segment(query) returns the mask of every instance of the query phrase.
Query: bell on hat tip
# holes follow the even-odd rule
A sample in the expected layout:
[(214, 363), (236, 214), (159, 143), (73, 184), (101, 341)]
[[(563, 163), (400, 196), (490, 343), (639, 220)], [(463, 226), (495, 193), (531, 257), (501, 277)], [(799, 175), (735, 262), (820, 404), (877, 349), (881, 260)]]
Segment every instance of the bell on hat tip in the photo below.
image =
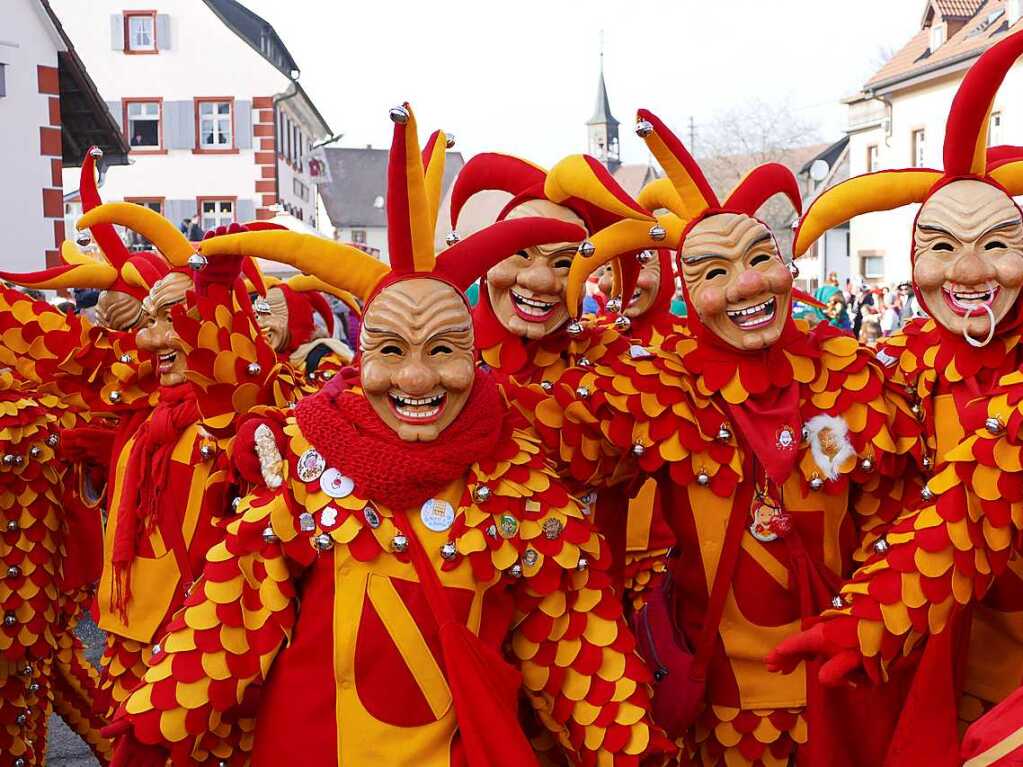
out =
[(390, 109), (389, 116), (393, 123), (404, 125), (408, 122), (410, 115), (409, 111), (403, 106), (397, 106)]
[(455, 243), (459, 242), (460, 238), (456, 231), (451, 231), (445, 236), (445, 241), (448, 246), (454, 245)]
[(92, 240), (91, 234), (87, 231), (83, 231), (77, 235), (76, 240), (76, 244), (81, 247), (85, 247), (91, 244)]
[(450, 149), (454, 147), (456, 142), (456, 138), (454, 134), (446, 134), (446, 148)]
[(621, 311), (622, 307), (622, 301), (620, 297), (616, 297), (609, 300), (606, 307), (608, 312), (617, 313)]
[(666, 230), (659, 225), (653, 225), (649, 231), (650, 238), (656, 241), (661, 241), (665, 239), (666, 235)]
[(583, 241), (578, 247), (578, 251), (582, 256), (587, 257), (592, 256), (595, 252), (595, 246), (591, 242), (587, 241)]
[(577, 336), (583, 333), (584, 331), (583, 325), (577, 321), (573, 321), (566, 327), (566, 331), (569, 335), (573, 336)]
[[(644, 265), (651, 262), (654, 258), (654, 254), (649, 250), (644, 250), (636, 255), (636, 259), (639, 264)], [(661, 229), (662, 233), (665, 230)], [(662, 237), (658, 239), (663, 239), (663, 235)]]
[(625, 314), (619, 314), (614, 321), (615, 328), (620, 331), (626, 331), (630, 329), (631, 325), (631, 321)]
[(208, 261), (206, 257), (198, 253), (194, 253), (188, 257), (187, 262), (188, 265), (191, 269), (196, 271), (204, 269), (208, 265)]
[(639, 137), (644, 138), (653, 132), (653, 124), (646, 120), (638, 120), (635, 126), (635, 132)]
[(96, 146), (94, 146), (89, 149), (89, 155), (95, 159), (99, 159), (103, 157), (104, 153), (102, 149)]

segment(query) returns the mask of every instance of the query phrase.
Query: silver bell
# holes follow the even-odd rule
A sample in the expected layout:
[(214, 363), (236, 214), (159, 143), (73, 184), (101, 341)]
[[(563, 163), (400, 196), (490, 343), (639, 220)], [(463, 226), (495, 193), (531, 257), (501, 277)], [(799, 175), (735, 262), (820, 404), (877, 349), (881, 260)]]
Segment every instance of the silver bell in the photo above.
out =
[(655, 256), (653, 252), (649, 250), (643, 250), (636, 255), (636, 261), (642, 265), (647, 264), (654, 260)]
[(32, 668), (31, 664), (25, 663), (27, 664), (20, 669), (22, 676), (31, 676), (33, 672), (33, 668)]
[(586, 357), (580, 357), (576, 364), (580, 367), (592, 367), (592, 362)]
[(408, 550), (408, 540), (406, 536), (402, 534), (396, 534), (391, 541), (391, 550), (397, 553), (402, 553)]
[(207, 444), (202, 444), (199, 451), (203, 460), (208, 460), (212, 458), (214, 454), (214, 450), (213, 447)]
[(456, 138), (454, 134), (447, 133), (446, 136), (446, 148), (450, 149), (454, 147), (456, 143)]
[(930, 488), (926, 484), (921, 491), (921, 499), (925, 501), (931, 501), (936, 496)]
[(576, 336), (581, 335), (584, 331), (582, 324), (577, 321), (573, 321), (567, 325), (566, 332), (571, 336)]
[(653, 225), (649, 231), (649, 236), (652, 240), (657, 241), (661, 241), (665, 239), (666, 235), (666, 230), (659, 225)]
[(590, 395), (589, 389), (586, 387), (578, 387), (576, 390), (576, 395), (581, 399), (587, 399)]
[(52, 447), (56, 447), (59, 442), (59, 434), (52, 434), (48, 436), (46, 441), (48, 446)]
[(860, 464), (861, 469), (866, 472), (869, 472), (873, 470), (873, 464), (872, 460), (868, 457), (863, 459)]
[(11, 520), (7, 522), (6, 528), (7, 532), (17, 532), (20, 528), (19, 523), (15, 520)]
[(637, 136), (644, 138), (651, 134), (653, 131), (653, 124), (646, 120), (639, 120), (635, 125), (634, 129)]
[(548, 392), (552, 391), (554, 385), (549, 381), (545, 380), (541, 381), (540, 385), (543, 391)]
[(92, 243), (92, 238), (91, 234), (87, 231), (81, 231), (76, 237), (76, 244), (82, 247), (86, 247)]
[(473, 492), (473, 497), (475, 502), (480, 503), (486, 502), (491, 496), (491, 491), (489, 487), (481, 484), (476, 487)]
[(280, 539), (276, 535), (271, 527), (267, 526), (263, 531), (262, 535), (264, 543), (268, 545), (272, 544), (278, 541)]
[(816, 491), (821, 489), (824, 483), (820, 476), (815, 475), (809, 480), (809, 485), (811, 489)]
[(42, 453), (42, 449), (38, 446), (34, 446), (30, 449), (29, 453), (32, 458), (36, 458), (40, 457)]
[(580, 557), (576, 566), (577, 570), (581, 572), (586, 570), (589, 566), (589, 560), (585, 557)]
[(404, 125), (407, 123), (410, 116), (408, 109), (403, 106), (397, 106), (389, 109), (389, 118), (396, 124)]
[(15, 457), (13, 454), (5, 454), (2, 459), (3, 464), (8, 465), (13, 465)]
[(18, 714), (16, 718), (16, 723), (20, 726), (24, 726), (28, 722), (30, 711), (29, 709), (25, 709), (25, 710)]
[(260, 364), (256, 362), (251, 362), (247, 367), (247, 373), (251, 376), (257, 376), (261, 374), (262, 368)]
[(923, 468), (929, 471), (932, 467), (932, 458), (928, 455), (924, 455), (922, 460)]
[(232, 499), (231, 505), (233, 511), (237, 511), (242, 500), (241, 496), (237, 496)]
[(607, 311), (611, 313), (617, 313), (621, 312), (622, 308), (622, 301), (620, 297), (615, 297), (608, 300), (606, 307)]
[(710, 478), (708, 474), (704, 471), (700, 471), (697, 475), (696, 480), (699, 485), (703, 486), (707, 486), (710, 482)]
[(872, 547), (875, 553), (880, 554), (884, 554), (889, 550), (890, 546), (886, 539), (884, 537), (880, 537), (873, 543)]
[(331, 549), (335, 545), (332, 537), (322, 533), (314, 537), (313, 542), (316, 549), (320, 551), (326, 551)]
[(88, 151), (90, 156), (96, 160), (101, 159), (104, 155), (103, 151), (100, 147), (96, 146), (92, 146)]
[(21, 570), (19, 566), (11, 565), (7, 570), (7, 578), (18, 578), (21, 574)]
[(518, 563), (514, 563), (508, 571), (509, 575), (514, 578), (520, 578), (522, 575), (522, 566)]
[(616, 330), (623, 332), (628, 331), (631, 327), (631, 321), (625, 314), (619, 314), (614, 321), (614, 326)]
[(115, 390), (110, 392), (109, 398), (112, 403), (116, 403), (120, 401), (122, 397), (121, 391)]
[(16, 625), (18, 621), (17, 616), (13, 613), (6, 613), (3, 620), (4, 625), (9, 627)]
[(451, 246), (458, 242), (459, 242), (460, 238), (456, 231), (450, 231), (445, 237), (445, 241), (448, 246)]
[(1003, 431), (1004, 427), (1001, 421), (996, 417), (988, 417), (985, 422), (985, 427), (990, 434), (997, 435)]
[(188, 267), (195, 271), (203, 270), (208, 264), (208, 259), (204, 256), (198, 253), (194, 253), (188, 257), (187, 262)]
[(29, 692), (33, 693), (37, 693), (41, 688), (41, 684), (34, 682), (28, 686)]
[(721, 441), (726, 442), (730, 440), (732, 436), (731, 432), (726, 424), (722, 424), (717, 434), (717, 439)]
[(579, 254), (584, 257), (588, 257), (592, 256), (595, 252), (595, 247), (590, 241), (584, 241), (579, 244), (578, 250)]
[(645, 452), (645, 446), (639, 443), (633, 443), (631, 450), (632, 454), (638, 457), (642, 456)]
[(835, 609), (843, 609), (845, 606), (843, 599), (840, 595), (836, 595), (832, 600), (832, 604)]
[(442, 558), (446, 560), (451, 560), (455, 558), (457, 554), (457, 550), (455, 544), (449, 541), (442, 545), (440, 552)]
[(133, 359), (130, 354), (125, 353), (121, 355), (119, 359), (122, 364), (128, 364), (132, 363)]
[(15, 759), (13, 763), (13, 767), (27, 767), (27, 763), (24, 758), (18, 757), (20, 758)]
[(23, 464), (24, 460), (23, 456), (19, 455), (15, 455), (14, 458), (14, 465), (19, 466)]

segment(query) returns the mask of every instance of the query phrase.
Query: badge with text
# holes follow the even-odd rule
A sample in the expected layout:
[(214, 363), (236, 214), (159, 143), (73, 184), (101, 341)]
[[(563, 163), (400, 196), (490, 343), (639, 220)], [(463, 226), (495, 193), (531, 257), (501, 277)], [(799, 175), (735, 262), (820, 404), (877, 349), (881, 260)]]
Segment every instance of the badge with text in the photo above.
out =
[(344, 475), (337, 468), (330, 468), (323, 472), (320, 478), (320, 485), (322, 490), (329, 496), (336, 499), (344, 498), (351, 494), (354, 488), (354, 483), (352, 479)]
[(422, 505), (420, 513), (423, 524), (433, 532), (442, 532), (448, 530), (453, 524), (455, 513), (451, 504), (441, 499), (429, 499)]

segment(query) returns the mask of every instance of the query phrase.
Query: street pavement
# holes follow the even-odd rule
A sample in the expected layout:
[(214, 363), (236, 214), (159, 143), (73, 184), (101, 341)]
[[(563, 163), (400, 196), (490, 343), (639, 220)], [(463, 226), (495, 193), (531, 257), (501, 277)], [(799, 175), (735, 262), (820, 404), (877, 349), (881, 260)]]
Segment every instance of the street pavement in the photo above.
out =
[[(86, 744), (64, 724), (60, 718), (54, 715), (50, 717), (49, 728), (47, 767), (98, 767), (98, 762), (92, 755)], [(104, 635), (86, 615), (76, 631), (86, 647), (86, 654), (90, 661), (97, 665), (103, 648)]]

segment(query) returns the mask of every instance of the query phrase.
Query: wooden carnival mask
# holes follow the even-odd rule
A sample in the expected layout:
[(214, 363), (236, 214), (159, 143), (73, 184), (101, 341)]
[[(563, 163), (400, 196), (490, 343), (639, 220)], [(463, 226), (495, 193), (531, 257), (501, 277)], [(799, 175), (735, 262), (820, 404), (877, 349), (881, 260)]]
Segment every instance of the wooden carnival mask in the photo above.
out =
[(289, 340), (289, 318), (288, 305), (283, 290), (277, 287), (271, 287), (267, 292), (265, 297), (258, 297), (253, 301), (254, 312), (257, 324), (272, 348), (277, 352), (282, 352)]
[(984, 339), (1013, 307), (1023, 284), (1023, 221), (1016, 205), (1005, 193), (993, 185), (972, 179), (963, 179), (946, 184), (928, 198), (920, 210), (914, 230), (913, 277), (928, 311), (939, 324), (958, 334), (967, 334), (975, 339)]
[(720, 213), (700, 220), (689, 232), (681, 249), (682, 274), (693, 308), (704, 325), (720, 339), (739, 350), (755, 350), (770, 346), (779, 338), (788, 317), (792, 287), (792, 274), (782, 260), (772, 233), (763, 223), (750, 216), (733, 213)]
[(145, 315), (141, 300), (127, 293), (117, 290), (109, 289), (101, 292), (97, 303), (97, 322), (103, 327), (116, 331), (129, 331), (137, 329), (144, 319)]
[[(569, 311), (565, 301), (565, 293), (569, 272), (580, 242), (546, 244), (524, 249), (501, 261), (487, 272), (486, 283), (492, 307), (501, 324), (511, 333), (532, 340), (543, 338), (560, 328), (569, 318)], [(539, 216), (581, 225), (581, 219), (565, 207), (545, 200), (532, 200), (513, 209), (506, 218), (511, 219), (534, 216)]]
[(192, 289), (192, 279), (181, 272), (172, 272), (155, 283), (143, 303), (146, 318), (136, 334), (136, 341), (140, 349), (152, 353), (157, 361), (157, 369), (160, 386), (175, 386), (185, 382), (186, 358), (170, 315), (174, 307), (185, 300), (187, 291)]
[(437, 280), (425, 278), (403, 280), (383, 290), (371, 303), (364, 318), (360, 341), (362, 350), (361, 381), (365, 396), (381, 419), (405, 441), (433, 441), (455, 420), (465, 405), (471, 392), (475, 373), (474, 337), (471, 317), (463, 299), (453, 287)]
[[(657, 299), (661, 282), (661, 264), (655, 254), (651, 257), (652, 251), (644, 251), (647, 256), (641, 266), (636, 278), (635, 287), (624, 311), (625, 316), (631, 319), (636, 319), (649, 311)], [(598, 285), (602, 293), (606, 296), (611, 296), (614, 292), (614, 271), (609, 267), (601, 275)]]

